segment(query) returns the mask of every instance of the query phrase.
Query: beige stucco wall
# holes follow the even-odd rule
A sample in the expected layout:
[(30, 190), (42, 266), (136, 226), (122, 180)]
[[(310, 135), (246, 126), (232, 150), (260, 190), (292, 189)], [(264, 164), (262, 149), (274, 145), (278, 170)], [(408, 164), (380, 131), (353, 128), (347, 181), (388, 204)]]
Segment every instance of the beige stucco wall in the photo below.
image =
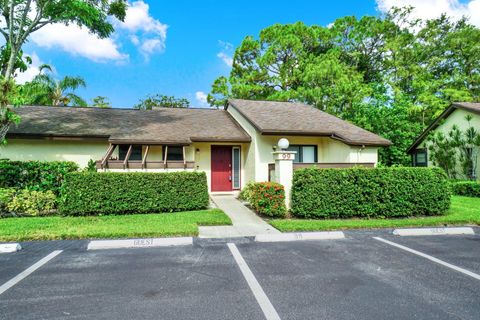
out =
[[(85, 167), (90, 159), (99, 160), (105, 155), (109, 145), (107, 141), (88, 141), (90, 142), (80, 141), (50, 140), (36, 139), (8, 139), (6, 145), (0, 147), (0, 158), (7, 159), (25, 161), (33, 160), (46, 161), (71, 161), (76, 162), (81, 168)], [(118, 156), (118, 151), (114, 155)]]
[(319, 163), (377, 163), (378, 159), (378, 148), (374, 147), (368, 147), (364, 148), (347, 145), (337, 140), (326, 137), (279, 136), (270, 136), (262, 135), (233, 107), (229, 105), (228, 111), (235, 119), (247, 132), (252, 138), (252, 140), (245, 165), (246, 176), (247, 182), (252, 180), (259, 181), (268, 181), (268, 164), (273, 163), (273, 147), (277, 145), (279, 139), (283, 137), (289, 140), (291, 145), (299, 144), (302, 145), (316, 145), (318, 152), (317, 158)]
[[(458, 126), (461, 131), (465, 131), (469, 126), (473, 126), (477, 131), (480, 131), (480, 115), (461, 109), (457, 109), (444, 120), (442, 124), (435, 129), (434, 132), (441, 132), (446, 135), (447, 135), (454, 125)], [(477, 162), (477, 176), (480, 180), (480, 155)], [(464, 178), (461, 167), (459, 166), (456, 171), (460, 174), (458, 178)], [(418, 148), (426, 148), (426, 140), (420, 144)], [(433, 167), (433, 165), (427, 150), (428, 160), (428, 165)], [(473, 116), (469, 124), (465, 119), (467, 115)]]

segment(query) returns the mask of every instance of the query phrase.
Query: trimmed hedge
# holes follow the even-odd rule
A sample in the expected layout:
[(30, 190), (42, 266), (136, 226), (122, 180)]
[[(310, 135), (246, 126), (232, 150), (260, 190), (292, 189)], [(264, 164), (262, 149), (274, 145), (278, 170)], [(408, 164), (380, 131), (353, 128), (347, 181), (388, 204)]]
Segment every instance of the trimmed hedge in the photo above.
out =
[(291, 211), (294, 216), (305, 218), (349, 218), (353, 217), (372, 218), (383, 218), (438, 215), (446, 212), (450, 205), (451, 194), (447, 177), (443, 170), (436, 168), (381, 168), (369, 169), (361, 168), (339, 169), (320, 169), (311, 168), (294, 171), (292, 194), (292, 207)]
[(247, 199), (257, 213), (265, 215), (272, 217), (284, 217), (286, 213), (285, 198), (285, 194), (283, 185), (277, 183), (271, 182), (258, 182), (256, 183), (248, 184), (248, 197)]
[(168, 212), (194, 210), (206, 208), (209, 204), (209, 199), (206, 175), (202, 172), (141, 173), (117, 173), (109, 172), (103, 173), (79, 172), (68, 174), (61, 190), (61, 197), (59, 207), (61, 213), (67, 215), (92, 215), (149, 213)]
[(453, 194), (461, 196), (476, 197), (480, 197), (480, 182), (470, 181), (453, 181), (451, 185), (452, 185), (452, 190)]
[(32, 161), (20, 161), (0, 160), (0, 188), (6, 188), (27, 189), (39, 191), (51, 191), (58, 195), (65, 176), (66, 174), (77, 171), (79, 169), (77, 164), (73, 162), (59, 161), (48, 162)]

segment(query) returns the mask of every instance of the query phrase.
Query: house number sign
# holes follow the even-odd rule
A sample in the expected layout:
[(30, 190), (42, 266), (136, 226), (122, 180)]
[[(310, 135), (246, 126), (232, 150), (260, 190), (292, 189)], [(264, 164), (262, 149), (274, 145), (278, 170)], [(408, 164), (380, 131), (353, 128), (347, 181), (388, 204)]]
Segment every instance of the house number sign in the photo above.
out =
[(283, 153), (282, 156), (283, 159), (290, 159), (291, 158), (291, 154), (287, 153)]

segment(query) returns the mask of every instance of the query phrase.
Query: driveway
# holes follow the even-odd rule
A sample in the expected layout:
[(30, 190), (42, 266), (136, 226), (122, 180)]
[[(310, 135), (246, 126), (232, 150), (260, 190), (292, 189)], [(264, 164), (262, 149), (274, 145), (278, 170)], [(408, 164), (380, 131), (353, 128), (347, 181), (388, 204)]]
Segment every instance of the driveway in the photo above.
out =
[[(87, 241), (65, 241), (24, 243), (24, 250), (17, 253), (0, 255), (0, 287), (8, 282), (52, 252), (63, 250), (0, 294), (0, 319), (303, 319), (477, 319), (480, 312), (480, 236), (439, 236), (405, 237), (392, 236), (385, 232), (348, 232), (345, 239), (334, 240), (260, 243), (247, 239), (227, 241), (196, 239), (193, 246), (159, 248), (86, 251)], [(418, 253), (413, 253), (392, 245), (388, 242), (407, 248)], [(373, 238), (378, 236), (386, 242)]]

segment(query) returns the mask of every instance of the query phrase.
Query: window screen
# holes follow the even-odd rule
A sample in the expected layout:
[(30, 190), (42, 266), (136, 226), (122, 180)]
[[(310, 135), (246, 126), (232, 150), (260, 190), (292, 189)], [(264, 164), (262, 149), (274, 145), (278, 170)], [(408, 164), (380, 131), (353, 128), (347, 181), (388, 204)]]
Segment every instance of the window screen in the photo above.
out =
[(183, 161), (183, 146), (168, 146), (168, 150), (166, 150), (166, 146), (163, 146), (163, 158), (165, 158), (165, 153), (167, 153), (167, 161)]
[(416, 150), (414, 154), (414, 166), (419, 167), (427, 167), (428, 165), (428, 158), (426, 149), (418, 149), (420, 150)]
[[(140, 145), (132, 145), (132, 152), (129, 158), (129, 160), (142, 160), (142, 146)], [(126, 155), (130, 146), (131, 145), (119, 145), (119, 160), (125, 160)]]
[(294, 163), (316, 163), (317, 161), (317, 146), (313, 145), (292, 145), (286, 150), (290, 151), (294, 151), (297, 152), (295, 156)]

